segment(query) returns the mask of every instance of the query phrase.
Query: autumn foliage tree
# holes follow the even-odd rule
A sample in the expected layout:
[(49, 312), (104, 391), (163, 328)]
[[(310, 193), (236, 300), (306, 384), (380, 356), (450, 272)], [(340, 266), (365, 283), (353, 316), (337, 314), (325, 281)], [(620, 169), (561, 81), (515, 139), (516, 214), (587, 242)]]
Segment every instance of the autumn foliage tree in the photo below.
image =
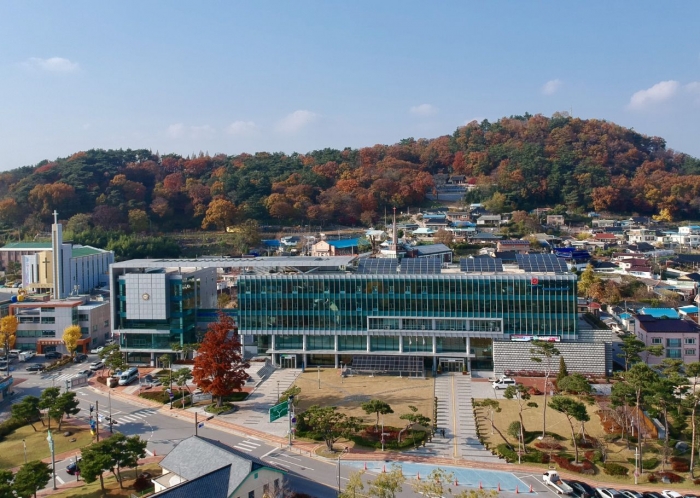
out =
[(236, 392), (240, 392), (249, 375), (244, 370), (250, 366), (248, 362), (244, 361), (241, 352), (241, 343), (233, 318), (219, 312), (219, 321), (210, 324), (198, 351), (192, 372), (195, 383), (205, 392), (210, 393), (217, 398), (217, 407), (222, 406), (223, 398)]
[(64, 343), (69, 354), (70, 354), (72, 357), (78, 345), (78, 341), (79, 341), (82, 335), (81, 331), (81, 327), (77, 325), (72, 325), (64, 328), (62, 339)]
[(0, 345), (4, 348), (6, 352), (13, 348), (16, 340), (17, 323), (17, 319), (14, 315), (9, 315), (0, 319)]
[(202, 223), (202, 228), (206, 229), (212, 226), (216, 227), (219, 230), (223, 230), (229, 225), (233, 224), (236, 214), (236, 206), (231, 202), (224, 199), (214, 199), (209, 205)]

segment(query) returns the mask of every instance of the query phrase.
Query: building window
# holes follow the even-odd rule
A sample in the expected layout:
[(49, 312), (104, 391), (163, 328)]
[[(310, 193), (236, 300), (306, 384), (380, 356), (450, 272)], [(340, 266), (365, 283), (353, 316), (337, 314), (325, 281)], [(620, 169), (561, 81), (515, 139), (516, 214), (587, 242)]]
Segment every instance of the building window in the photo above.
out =
[(684, 343), (685, 341), (685, 344), (693, 345), (696, 344), (696, 339), (694, 338), (685, 338)]
[(679, 338), (668, 338), (666, 341), (666, 346), (669, 348), (679, 348), (681, 345), (681, 339)]
[(104, 322), (104, 326), (105, 328), (109, 327), (109, 320), (105, 320)]
[(685, 355), (688, 356), (695, 356), (696, 354), (696, 350), (694, 349), (685, 349)]
[(56, 332), (53, 330), (42, 330), (41, 332), (41, 336), (44, 337), (54, 337), (56, 336)]
[(274, 482), (274, 488), (275, 494), (276, 496), (279, 492), (280, 488), (279, 483), (279, 479), (275, 479)]
[(681, 359), (682, 357), (681, 353), (681, 349), (667, 349), (667, 358), (677, 359)]
[(263, 496), (269, 496), (269, 483), (265, 483), (263, 486)]
[(41, 317), (41, 323), (44, 324), (55, 324), (55, 317)]
[(657, 337), (653, 338), (652, 339), (652, 344), (660, 344), (662, 343), (662, 339)]
[(55, 312), (55, 308), (51, 307), (41, 307), (40, 309), (41, 313), (51, 313)]
[(253, 490), (248, 493), (248, 498), (255, 498), (255, 491)]
[(89, 321), (89, 315), (80, 313), (78, 316), (78, 320), (81, 321)]
[(89, 334), (89, 328), (87, 327), (81, 327), (81, 335), (83, 335), (84, 336)]

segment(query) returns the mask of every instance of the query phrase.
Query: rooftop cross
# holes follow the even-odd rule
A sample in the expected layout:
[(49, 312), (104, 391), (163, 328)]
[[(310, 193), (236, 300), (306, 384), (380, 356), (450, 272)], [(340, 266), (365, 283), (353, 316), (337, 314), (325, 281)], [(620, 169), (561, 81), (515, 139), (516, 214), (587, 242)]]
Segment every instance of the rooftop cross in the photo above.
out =
[(58, 224), (58, 213), (55, 209), (53, 213), (52, 213), (54, 217), (54, 224)]

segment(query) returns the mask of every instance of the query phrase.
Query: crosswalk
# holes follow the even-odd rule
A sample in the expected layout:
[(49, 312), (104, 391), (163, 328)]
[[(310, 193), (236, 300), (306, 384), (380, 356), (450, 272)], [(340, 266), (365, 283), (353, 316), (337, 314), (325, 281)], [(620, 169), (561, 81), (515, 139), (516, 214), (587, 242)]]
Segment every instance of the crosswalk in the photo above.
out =
[(255, 450), (262, 445), (260, 444), (249, 440), (245, 440), (233, 446), (235, 448), (241, 451), (248, 452), (254, 451)]
[(134, 412), (113, 417), (115, 422), (121, 424), (125, 424), (139, 422), (157, 412), (157, 409), (143, 409)]
[(42, 375), (41, 378), (43, 379), (52, 380), (55, 382), (59, 382), (63, 381), (68, 380), (78, 375), (77, 370), (72, 372), (68, 372), (64, 373), (58, 372), (51, 374), (52, 373)]

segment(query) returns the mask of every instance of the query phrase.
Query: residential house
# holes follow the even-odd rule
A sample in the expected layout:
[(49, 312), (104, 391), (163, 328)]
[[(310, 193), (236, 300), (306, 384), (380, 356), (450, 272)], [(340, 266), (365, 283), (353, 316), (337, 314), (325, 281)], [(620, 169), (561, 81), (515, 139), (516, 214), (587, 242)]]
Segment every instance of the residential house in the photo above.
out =
[(412, 247), (411, 250), (406, 253), (406, 257), (419, 258), (438, 258), (444, 263), (451, 263), (453, 258), (453, 253), (451, 249), (444, 244), (432, 244), (428, 245), (421, 245)]
[(594, 219), (592, 222), (592, 226), (597, 227), (611, 227), (620, 226), (619, 222), (615, 220), (605, 219)]
[(446, 219), (453, 223), (460, 221), (465, 221), (469, 222), (471, 219), (471, 213), (467, 211), (448, 211), (446, 214)]
[(628, 231), (628, 239), (629, 243), (637, 243), (644, 242), (651, 243), (655, 243), (657, 238), (655, 230), (643, 229), (636, 229)]
[(329, 240), (322, 240), (311, 246), (311, 256), (314, 257), (341, 256), (359, 254), (359, 241), (358, 237), (353, 239)]
[(606, 244), (618, 244), (618, 237), (614, 234), (602, 232), (603, 233), (595, 233), (593, 236), (593, 240), (597, 242), (602, 242)]
[(561, 226), (565, 225), (565, 219), (563, 215), (547, 215), (546, 220), (546, 224), (550, 226)]
[(501, 224), (501, 215), (484, 214), (477, 218), (477, 225), (482, 226), (497, 226)]
[(508, 251), (512, 251), (517, 252), (523, 254), (528, 253), (530, 249), (530, 242), (526, 240), (501, 240), (497, 242), (496, 251), (501, 252)]
[(493, 243), (501, 239), (503, 237), (492, 234), (488, 232), (478, 232), (470, 237), (470, 241), (478, 243)]
[(239, 451), (220, 442), (199, 436), (192, 436), (181, 441), (160, 463), (163, 474), (154, 480), (156, 496), (160, 498), (196, 498), (200, 497), (215, 498), (257, 498), (282, 496), (285, 473), (257, 458)]
[(665, 358), (682, 360), (685, 364), (700, 360), (698, 345), (700, 338), (700, 325), (692, 321), (681, 319), (657, 318), (653, 316), (640, 314), (636, 316), (635, 335), (648, 346), (664, 346), (663, 356), (657, 357), (644, 352), (644, 360), (651, 365), (660, 364)]

